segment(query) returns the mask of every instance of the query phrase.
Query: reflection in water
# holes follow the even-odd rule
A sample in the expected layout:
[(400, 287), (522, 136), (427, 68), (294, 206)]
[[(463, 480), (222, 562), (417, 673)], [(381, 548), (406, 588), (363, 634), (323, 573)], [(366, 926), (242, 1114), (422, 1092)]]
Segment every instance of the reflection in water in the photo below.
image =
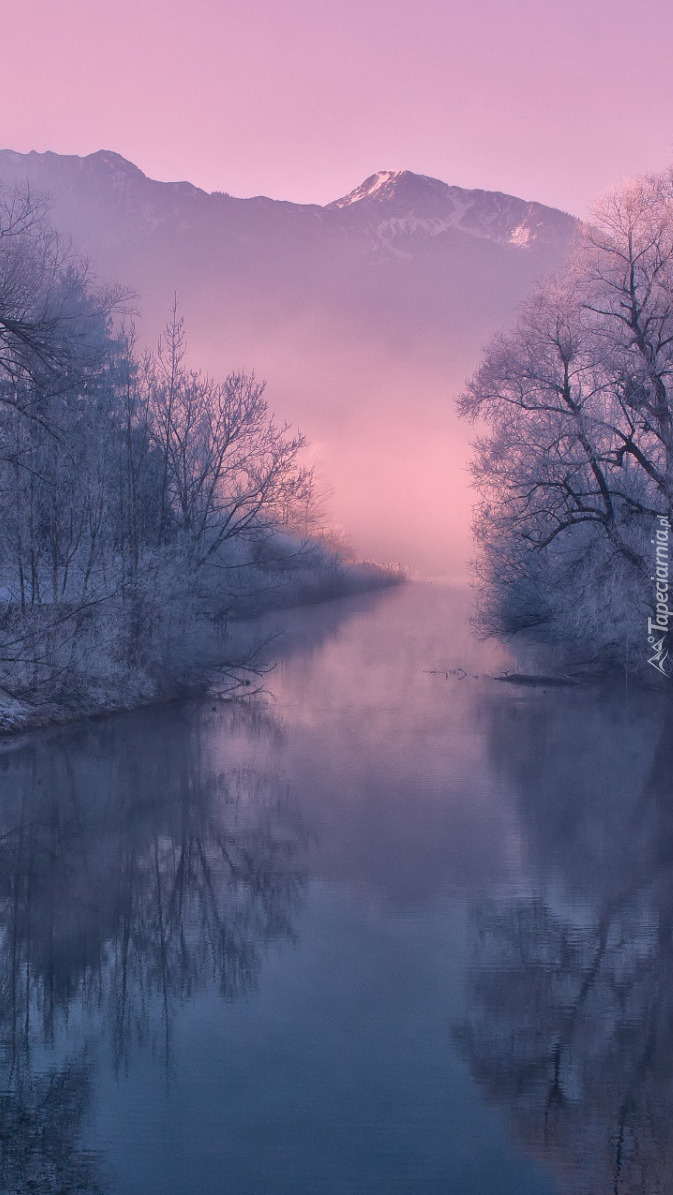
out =
[(475, 956), (470, 985), (470, 1012), (456, 1032), (473, 1072), (490, 1101), (506, 1110), (525, 1149), (553, 1164), (568, 1195), (663, 1193), (673, 1190), (673, 731), (669, 703), (641, 693), (632, 704), (598, 694), (572, 694), (495, 703), (484, 712), (494, 766), (512, 782), (519, 806), (535, 896), (480, 901), (474, 915)]
[[(3, 1191), (98, 1191), (94, 1162), (76, 1146), (90, 1091), (85, 1048), (68, 1052), (69, 1018), (86, 1027), (105, 1026), (117, 1065), (135, 1042), (161, 1049), (169, 1061), (173, 1009), (202, 985), (211, 985), (229, 999), (256, 986), (264, 946), (292, 935), (292, 918), (305, 883), (298, 856), (303, 836), (292, 819), (285, 788), (277, 776), (256, 771), (250, 765), (215, 767), (207, 745), (216, 723), (225, 734), (244, 721), (246, 733), (273, 738), (278, 729), (253, 709), (220, 707), (215, 714), (192, 716), (185, 709), (144, 713), (38, 737), (1, 760), (13, 775), (0, 826), (0, 1022), (5, 1076), (0, 1104)], [(35, 1059), (45, 1041), (65, 1055), (61, 1068), (42, 1071)]]
[[(470, 601), (456, 591), (412, 587), (281, 616), (290, 633), (263, 707), (198, 704), (143, 712), (34, 737), (0, 754), (0, 1183), (1, 1191), (125, 1195), (220, 1195), (224, 1175), (234, 1195), (548, 1195), (661, 1195), (673, 1187), (673, 834), (671, 709), (661, 696), (515, 688), (488, 678), (510, 664), (503, 648), (475, 644), (465, 631)], [(437, 1049), (450, 1023), (457, 1027), (449, 1049)]]
[(61, 1069), (38, 1075), (26, 1073), (7, 1090), (0, 1094), (0, 1174), (1, 1190), (12, 1195), (28, 1195), (35, 1192), (45, 1195), (100, 1195), (109, 1189), (100, 1175), (96, 1157), (82, 1149), (78, 1140), (90, 1095), (90, 1077), (86, 1067), (80, 1060), (72, 1060)]

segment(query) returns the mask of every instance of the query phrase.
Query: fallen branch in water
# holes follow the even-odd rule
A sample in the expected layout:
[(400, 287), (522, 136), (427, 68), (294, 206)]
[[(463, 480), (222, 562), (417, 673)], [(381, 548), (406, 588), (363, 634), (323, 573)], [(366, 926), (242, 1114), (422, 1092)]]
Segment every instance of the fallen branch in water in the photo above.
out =
[(506, 672), (495, 677), (492, 679), (515, 684), (530, 685), (575, 686), (580, 683), (577, 679), (569, 676), (565, 676), (538, 674), (523, 674)]
[(439, 670), (424, 670), (425, 673), (431, 675), (440, 675), (444, 677), (447, 681), (450, 677), (454, 677), (460, 680), (464, 679), (468, 675), (466, 671), (460, 667), (456, 669), (446, 670), (441, 669)]

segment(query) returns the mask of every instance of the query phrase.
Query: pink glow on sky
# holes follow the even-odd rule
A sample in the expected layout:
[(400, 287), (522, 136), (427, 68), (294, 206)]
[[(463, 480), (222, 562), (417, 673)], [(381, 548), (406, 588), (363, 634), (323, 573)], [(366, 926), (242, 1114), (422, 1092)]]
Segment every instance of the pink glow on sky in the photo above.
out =
[(459, 185), (506, 191), (584, 214), (597, 193), (623, 176), (663, 168), (673, 157), (673, 6), (669, 0), (597, 0), (545, 3), (538, 0), (385, 0), (190, 0), (21, 0), (6, 0), (0, 48), (0, 147), (85, 154), (101, 148), (116, 150), (158, 179), (187, 179), (207, 189), (322, 203), (338, 197), (375, 170), (409, 168)]

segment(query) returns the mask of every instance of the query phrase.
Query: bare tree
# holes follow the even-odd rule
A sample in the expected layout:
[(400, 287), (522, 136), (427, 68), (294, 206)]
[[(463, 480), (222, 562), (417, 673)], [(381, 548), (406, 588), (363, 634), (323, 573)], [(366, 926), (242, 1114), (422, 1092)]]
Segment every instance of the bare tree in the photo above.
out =
[(155, 360), (150, 362), (145, 373), (146, 397), (154, 442), (162, 460), (160, 537), (165, 535), (169, 520), (184, 536), (192, 566), (197, 570), (213, 559), (227, 542), (279, 529), (291, 519), (293, 509), (306, 502), (312, 490), (312, 472), (301, 464), (300, 454), (306, 443), (304, 437), (273, 420), (264, 396), (265, 386), (252, 375), (232, 373), (220, 385), (200, 372), (184, 367), (184, 327), (174, 308)]
[[(157, 352), (137, 357), (134, 332), (116, 326), (122, 293), (99, 287), (48, 227), (43, 206), (27, 192), (7, 197), (0, 207), (0, 502), (0, 686), (17, 701), (65, 703), (75, 712), (87, 710), (90, 701), (123, 705), (200, 684), (215, 665), (236, 684), (244, 669), (259, 675), (254, 652), (247, 644), (234, 653), (226, 633), (232, 616), (299, 599), (303, 582), (310, 594), (332, 596), (347, 573), (336, 551), (309, 541), (317, 509), (312, 471), (303, 464), (304, 437), (270, 414), (263, 385), (252, 374), (232, 373), (219, 383), (187, 364), (184, 328), (175, 303)], [(363, 576), (365, 586), (381, 578)]]
[(477, 440), (472, 472), (480, 497), (475, 519), (483, 627), (490, 631), (516, 630), (524, 626), (548, 624), (558, 637), (570, 629), (569, 607), (574, 603), (591, 638), (600, 619), (617, 630), (605, 647), (616, 648), (629, 632), (627, 622), (641, 617), (652, 599), (647, 586), (652, 568), (649, 546), (654, 517), (673, 518), (673, 410), (669, 386), (673, 367), (673, 175), (641, 181), (609, 196), (597, 211), (595, 222), (583, 230), (573, 264), (566, 277), (543, 286), (524, 306), (517, 328), (493, 341), (483, 363), (460, 399), (460, 411), (484, 429)]
[[(70, 246), (64, 244), (48, 223), (46, 201), (26, 188), (0, 193), (0, 402), (13, 405), (35, 418), (40, 417), (39, 400), (46, 394), (62, 391), (96, 364), (103, 348), (105, 327), (110, 314), (130, 296), (119, 287), (95, 287), (87, 261), (75, 256)], [(34, 384), (30, 388), (20, 384), (27, 379)]]

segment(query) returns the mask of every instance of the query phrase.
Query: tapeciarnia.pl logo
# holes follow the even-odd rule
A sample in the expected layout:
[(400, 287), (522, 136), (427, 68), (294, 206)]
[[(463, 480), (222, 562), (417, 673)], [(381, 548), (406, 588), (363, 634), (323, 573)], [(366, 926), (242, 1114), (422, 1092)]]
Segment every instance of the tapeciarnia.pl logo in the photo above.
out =
[(655, 548), (655, 574), (650, 579), (655, 582), (655, 619), (648, 618), (648, 641), (653, 653), (648, 659), (648, 663), (664, 676), (670, 679), (671, 673), (665, 668), (669, 653), (666, 645), (669, 627), (669, 620), (673, 615), (673, 611), (669, 609), (669, 571), (671, 527), (667, 516), (657, 516), (658, 526), (652, 543)]

